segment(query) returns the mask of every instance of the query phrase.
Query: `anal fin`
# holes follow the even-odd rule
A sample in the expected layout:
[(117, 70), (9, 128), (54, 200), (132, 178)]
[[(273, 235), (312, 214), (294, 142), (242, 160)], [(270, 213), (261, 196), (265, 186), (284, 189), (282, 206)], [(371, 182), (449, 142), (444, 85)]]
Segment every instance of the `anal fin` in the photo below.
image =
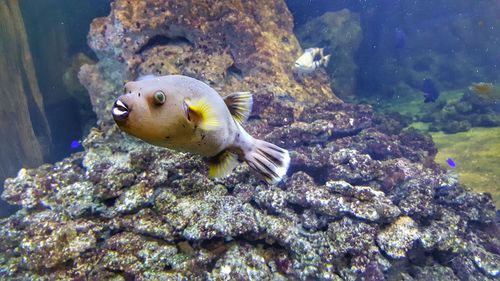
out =
[(253, 104), (253, 100), (252, 96), (250, 92), (236, 92), (231, 94), (224, 97), (224, 101), (234, 119), (240, 124), (243, 124), (247, 120), (250, 115), (252, 108)]
[(207, 160), (209, 167), (209, 176), (215, 178), (221, 178), (229, 175), (238, 163), (238, 156), (228, 150), (224, 150), (215, 156), (212, 157)]

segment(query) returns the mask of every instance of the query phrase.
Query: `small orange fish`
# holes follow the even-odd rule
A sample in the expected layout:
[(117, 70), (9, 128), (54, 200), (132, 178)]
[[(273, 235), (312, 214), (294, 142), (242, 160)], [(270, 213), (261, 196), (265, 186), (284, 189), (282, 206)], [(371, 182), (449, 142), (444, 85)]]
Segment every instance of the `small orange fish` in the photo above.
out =
[(479, 83), (475, 83), (470, 86), (469, 89), (471, 91), (477, 94), (482, 95), (490, 95), (493, 91), (494, 87), (492, 83), (480, 82)]

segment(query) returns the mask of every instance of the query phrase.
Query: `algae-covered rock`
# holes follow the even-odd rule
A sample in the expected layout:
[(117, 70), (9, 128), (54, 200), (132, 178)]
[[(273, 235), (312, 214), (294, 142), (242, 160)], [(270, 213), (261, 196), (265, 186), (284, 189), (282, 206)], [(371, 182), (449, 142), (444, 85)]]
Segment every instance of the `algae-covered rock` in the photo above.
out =
[(20, 223), (25, 225), (26, 229), (24, 229), (25, 234), (19, 245), (19, 251), (25, 264), (32, 270), (42, 270), (45, 268), (52, 268), (65, 263), (66, 261), (75, 259), (87, 251), (95, 248), (97, 241), (96, 233), (101, 229), (101, 226), (95, 222), (83, 219), (71, 220), (66, 218), (61, 214), (45, 211), (26, 216), (22, 219)]
[[(491, 200), (463, 189), (455, 180), (434, 166), (427, 166), (427, 157), (432, 157), (433, 148), (415, 133), (388, 136), (376, 130), (368, 113), (356, 116), (353, 112), (369, 112), (364, 106), (336, 105), (337, 109), (352, 118), (335, 119), (338, 115), (327, 113), (319, 121), (345, 120), (337, 128), (347, 128), (353, 124), (364, 124), (358, 129), (344, 130), (344, 134), (331, 136), (318, 143), (303, 142), (284, 146), (292, 150), (292, 164), (289, 177), (277, 186), (265, 186), (253, 176), (247, 166), (242, 165), (228, 178), (217, 180), (209, 179), (200, 157), (154, 147), (131, 140), (113, 130), (104, 131), (94, 130), (84, 143), (86, 151), (55, 164), (20, 172), (18, 178), (7, 180), (4, 198), (25, 208), (14, 216), (3, 221), (0, 230), (3, 235), (3, 261), (0, 272), (7, 277), (43, 275), (43, 269), (50, 269), (59, 279), (75, 275), (91, 278), (200, 278), (204, 276), (259, 276), (263, 278), (293, 278), (354, 279), (366, 276), (378, 276), (397, 269), (403, 275), (415, 270), (386, 257), (397, 259), (405, 263), (420, 256), (413, 246), (419, 243), (424, 250), (437, 254), (451, 253), (465, 258), (454, 259), (449, 268), (482, 275), (486, 279), (495, 276), (495, 241), (489, 229), (493, 224), (495, 214), (491, 212)], [(412, 151), (411, 160), (400, 153), (383, 160), (375, 160), (361, 152), (370, 140), (379, 135), (389, 145), (400, 151)], [(316, 127), (306, 126), (295, 136), (303, 140), (323, 132)], [(277, 127), (268, 126), (268, 138), (292, 128), (293, 124)], [(45, 244), (35, 248), (35, 241), (58, 241), (62, 239), (62, 243)], [(318, 107), (304, 108), (303, 115), (314, 115)], [(236, 264), (249, 269), (244, 271), (235, 268)], [(13, 269), (14, 263), (22, 263), (21, 267)]]
[(132, 212), (152, 202), (153, 196), (153, 188), (148, 186), (144, 183), (141, 182), (135, 185), (134, 185), (129, 188), (123, 193), (120, 196), (115, 203), (115, 208), (117, 212), (123, 213), (127, 213)]
[(274, 266), (274, 268), (267, 265), (266, 254), (266, 250), (261, 249), (257, 249), (248, 245), (233, 244), (221, 259), (216, 262), (214, 270), (208, 274), (208, 279), (211, 280), (287, 280)]
[(426, 266), (422, 268), (417, 269), (417, 271), (415, 274), (416, 277), (415, 280), (445, 280), (456, 281), (460, 280), (460, 279), (456, 277), (453, 271), (449, 268), (438, 264), (433, 264), (435, 265)]
[(399, 218), (393, 223), (378, 234), (377, 239), (378, 244), (384, 252), (388, 255), (393, 258), (401, 258), (405, 257), (407, 252), (413, 247), (413, 243), (419, 238), (419, 231), (416, 223), (409, 217), (403, 217), (405, 216)]
[(471, 256), (472, 254), (472, 259), (478, 268), (489, 276), (492, 277), (500, 277), (500, 254), (494, 254), (488, 251), (481, 247), (474, 247), (470, 250)]

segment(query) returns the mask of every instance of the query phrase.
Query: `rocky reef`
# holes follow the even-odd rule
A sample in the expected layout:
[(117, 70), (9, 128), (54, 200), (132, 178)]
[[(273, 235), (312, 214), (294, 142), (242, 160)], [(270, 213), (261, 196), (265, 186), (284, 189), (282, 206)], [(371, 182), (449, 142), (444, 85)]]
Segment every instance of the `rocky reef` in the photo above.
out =
[[(414, 131), (382, 130), (370, 106), (341, 103), (330, 90), (328, 78), (324, 72), (298, 82), (289, 68), (301, 50), (292, 32), (291, 17), (283, 1), (198, 1), (192, 6), (180, 1), (113, 1), (111, 15), (93, 21), (88, 42), (99, 56), (99, 63), (82, 67), (79, 77), (89, 92), (100, 122), (83, 143), (85, 150), (57, 163), (19, 171), (17, 177), (6, 180), (2, 199), (23, 209), (0, 222), (0, 275), (3, 279), (122, 280), (416, 280), (492, 280), (500, 276), (500, 245), (495, 209), (490, 195), (474, 193), (433, 163), (436, 150), (430, 137)], [(218, 180), (208, 178), (206, 166), (200, 157), (151, 146), (125, 135), (113, 124), (109, 112), (113, 99), (120, 94), (123, 81), (152, 73), (161, 74), (182, 73), (206, 81), (223, 94), (236, 90), (251, 90), (255, 96), (254, 111), (246, 127), (251, 134), (289, 149), (293, 160), (287, 178), (277, 185), (269, 186), (255, 178), (247, 165), (240, 165), (231, 176)]]
[(498, 104), (500, 101), (500, 90), (494, 90), (495, 92), (490, 95), (480, 95), (468, 90), (458, 99), (452, 99), (440, 102), (431, 107), (427, 107), (421, 115), (420, 120), (424, 122), (430, 122), (429, 131), (442, 131), (446, 133), (454, 133), (467, 131), (473, 127), (496, 127), (500, 126), (500, 107)]

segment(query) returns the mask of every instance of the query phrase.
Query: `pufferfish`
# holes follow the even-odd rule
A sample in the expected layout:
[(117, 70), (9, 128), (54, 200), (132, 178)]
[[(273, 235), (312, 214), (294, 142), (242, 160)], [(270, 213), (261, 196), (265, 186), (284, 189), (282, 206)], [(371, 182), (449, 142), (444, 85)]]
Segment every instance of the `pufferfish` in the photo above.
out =
[(328, 65), (331, 55), (324, 56), (324, 48), (307, 48), (304, 52), (296, 61), (294, 65), (294, 70), (300, 74), (307, 74), (312, 72), (321, 66), (325, 67)]
[(209, 167), (209, 176), (219, 178), (229, 175), (239, 162), (245, 162), (269, 183), (275, 183), (280, 181), (286, 173), (290, 162), (289, 152), (271, 143), (254, 138), (247, 133), (242, 125), (249, 117), (253, 103), (252, 95), (248, 92), (238, 92), (222, 97), (213, 89), (203, 82), (190, 77), (179, 75), (170, 75), (166, 76), (149, 76), (125, 84), (125, 94), (117, 98), (112, 109), (112, 114), (116, 123), (122, 130), (131, 135), (141, 139), (150, 144), (175, 150), (197, 154), (205, 157)]

